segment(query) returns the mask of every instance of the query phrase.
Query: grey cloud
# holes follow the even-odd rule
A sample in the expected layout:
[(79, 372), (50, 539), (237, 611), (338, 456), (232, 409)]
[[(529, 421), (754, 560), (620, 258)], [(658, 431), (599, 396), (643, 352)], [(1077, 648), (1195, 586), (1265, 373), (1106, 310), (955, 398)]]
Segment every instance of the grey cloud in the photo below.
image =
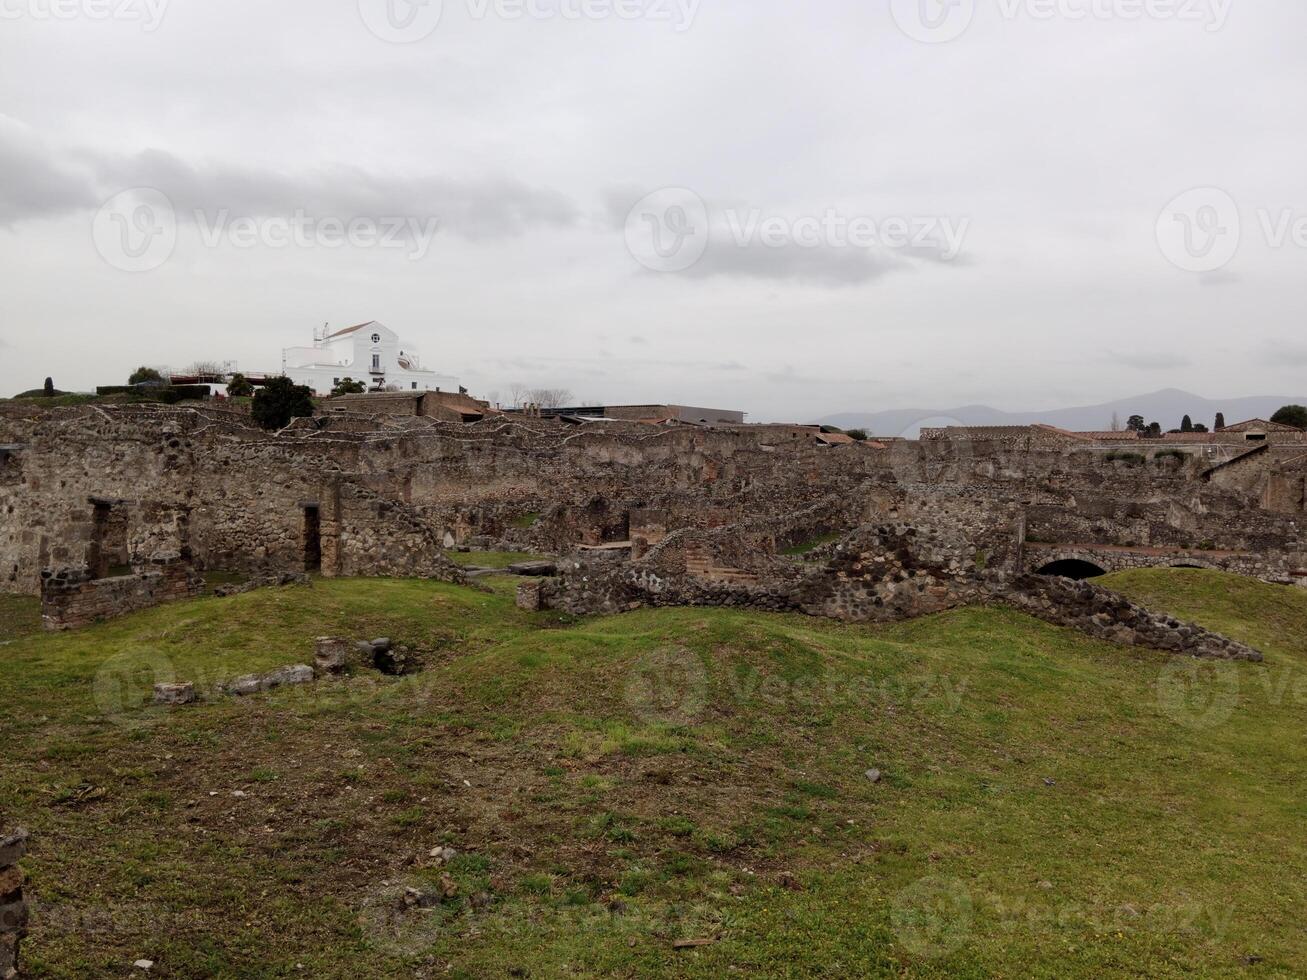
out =
[(1167, 352), (1156, 352), (1108, 350), (1100, 360), (1113, 365), (1133, 367), (1139, 369), (1152, 370), (1166, 368), (1181, 368), (1189, 366), (1193, 363), (1189, 357), (1180, 354)]
[(0, 172), (5, 176), (0, 183), (0, 226), (7, 226), (26, 219), (46, 217), (96, 206), (98, 202), (91, 175), (68, 162), (55, 159), (51, 150), (30, 128), (14, 119), (0, 115)]
[(735, 242), (717, 240), (712, 242), (702, 258), (682, 275), (701, 280), (719, 276), (788, 281), (834, 287), (861, 285), (880, 278), (902, 263), (897, 260), (861, 249), (823, 246), (814, 248), (791, 244), (774, 248), (757, 242), (739, 246)]
[(167, 194), (183, 221), (202, 211), (210, 222), (222, 212), (232, 219), (291, 215), (300, 210), (314, 218), (393, 218), (437, 219), (440, 228), (470, 240), (512, 238), (534, 227), (566, 227), (574, 224), (580, 211), (567, 196), (552, 190), (533, 187), (511, 178), (491, 177), (466, 180), (431, 175), (405, 176), (378, 174), (353, 166), (333, 166), (297, 173), (227, 165), (197, 166), (162, 150), (149, 150), (128, 158), (71, 153), (60, 155), (34, 138), (24, 126), (0, 125), (0, 169), (8, 175), (0, 193), (0, 224), (95, 207), (123, 189), (150, 187)]

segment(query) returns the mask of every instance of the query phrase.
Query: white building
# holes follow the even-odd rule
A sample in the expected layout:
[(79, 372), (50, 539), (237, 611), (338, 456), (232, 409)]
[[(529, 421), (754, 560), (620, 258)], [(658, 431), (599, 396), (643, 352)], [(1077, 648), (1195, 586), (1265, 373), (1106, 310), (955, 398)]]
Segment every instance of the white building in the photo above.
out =
[(439, 374), (422, 368), (417, 350), (399, 338), (397, 334), (379, 322), (372, 321), (332, 332), (328, 326), (314, 332), (314, 346), (283, 349), (282, 372), (298, 384), (306, 385), (319, 395), (329, 395), (337, 383), (345, 378), (364, 382), (369, 390), (431, 390), (458, 391), (458, 378)]

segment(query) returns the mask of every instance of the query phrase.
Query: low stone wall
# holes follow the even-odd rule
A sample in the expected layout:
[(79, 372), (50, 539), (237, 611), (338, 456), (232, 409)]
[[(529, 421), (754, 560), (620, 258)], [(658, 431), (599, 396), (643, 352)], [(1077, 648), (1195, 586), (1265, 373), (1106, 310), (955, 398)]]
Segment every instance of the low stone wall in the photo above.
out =
[(127, 575), (95, 580), (87, 568), (42, 572), (41, 589), (43, 626), (47, 631), (75, 629), (171, 601), (199, 596), (203, 590), (203, 581), (190, 563), (179, 556), (161, 556), (151, 560), (150, 566)]
[(983, 550), (978, 552), (930, 529), (922, 531), (899, 524), (862, 529), (845, 539), (828, 563), (797, 576), (777, 577), (754, 583), (710, 582), (689, 574), (637, 562), (615, 567), (576, 561), (561, 564), (561, 576), (519, 591), (519, 605), (525, 609), (554, 608), (574, 614), (616, 614), (647, 606), (709, 606), (797, 612), (849, 622), (893, 622), (969, 605), (1007, 605), (1052, 624), (1076, 629), (1100, 640), (1204, 658), (1261, 661), (1261, 653), (1199, 626), (1146, 610), (1119, 594), (1089, 583), (986, 567)]
[(11, 980), (19, 975), (19, 942), (25, 937), (28, 918), (28, 909), (23, 892), (24, 875), (18, 863), (25, 854), (28, 837), (26, 832), (20, 829), (10, 834), (0, 836), (0, 980)]

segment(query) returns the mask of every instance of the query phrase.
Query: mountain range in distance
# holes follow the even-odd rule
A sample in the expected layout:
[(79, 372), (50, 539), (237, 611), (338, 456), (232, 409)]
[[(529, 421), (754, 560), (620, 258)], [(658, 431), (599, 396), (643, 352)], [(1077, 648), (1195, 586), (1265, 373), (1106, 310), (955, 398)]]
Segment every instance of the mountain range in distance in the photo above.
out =
[(1131, 415), (1142, 415), (1146, 422), (1158, 421), (1164, 430), (1179, 429), (1184, 415), (1189, 415), (1194, 423), (1213, 427), (1216, 414), (1223, 412), (1227, 425), (1258, 417), (1267, 419), (1280, 408), (1290, 404), (1307, 405), (1307, 396), (1258, 396), (1222, 399), (1211, 399), (1178, 389), (1164, 390), (1096, 405), (1031, 412), (1007, 412), (984, 405), (974, 405), (937, 409), (891, 409), (874, 412), (843, 412), (822, 418), (819, 423), (846, 429), (861, 428), (874, 435), (892, 437), (916, 438), (921, 428), (954, 425), (977, 426), (1012, 426), (1042, 423), (1074, 431), (1106, 431), (1111, 429), (1114, 416), (1122, 428)]

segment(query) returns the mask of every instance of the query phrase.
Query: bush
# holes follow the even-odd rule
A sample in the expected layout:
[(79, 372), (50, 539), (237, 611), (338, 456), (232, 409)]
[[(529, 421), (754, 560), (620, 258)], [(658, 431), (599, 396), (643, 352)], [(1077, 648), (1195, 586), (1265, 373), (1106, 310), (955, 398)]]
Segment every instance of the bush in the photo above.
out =
[(227, 385), (227, 392), (229, 397), (248, 397), (254, 394), (254, 387), (242, 373), (233, 373), (230, 378)]
[(333, 388), (331, 393), (332, 397), (344, 395), (365, 393), (366, 389), (365, 383), (361, 381), (355, 381), (349, 377), (343, 377)]
[(1281, 408), (1273, 415), (1270, 421), (1279, 424), (1289, 425), (1302, 429), (1307, 429), (1307, 407), (1299, 405), (1289, 405)]
[(845, 431), (847, 435), (856, 441), (867, 441), (869, 438), (869, 433), (864, 429), (856, 428)]
[(307, 386), (295, 385), (288, 377), (278, 377), (270, 380), (255, 393), (252, 405), (252, 416), (255, 422), (264, 429), (273, 430), (284, 428), (294, 417), (312, 417), (314, 409), (311, 390)]
[(159, 384), (165, 384), (166, 380), (158, 370), (145, 366), (141, 366), (131, 373), (126, 384), (133, 386), (147, 382), (151, 382)]

